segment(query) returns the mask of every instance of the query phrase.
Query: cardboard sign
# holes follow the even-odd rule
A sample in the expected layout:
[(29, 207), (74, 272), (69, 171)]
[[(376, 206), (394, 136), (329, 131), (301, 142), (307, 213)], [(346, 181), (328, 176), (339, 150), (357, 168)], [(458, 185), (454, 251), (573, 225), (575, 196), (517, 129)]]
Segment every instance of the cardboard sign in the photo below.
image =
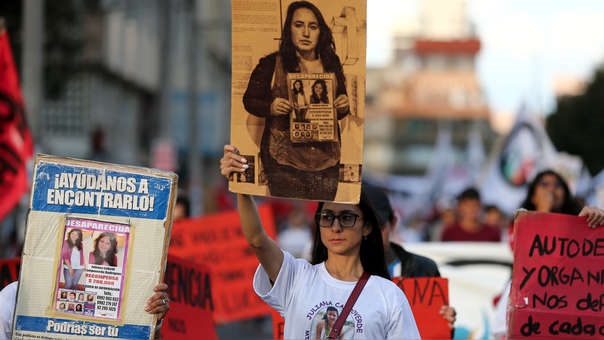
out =
[(20, 280), (13, 332), (13, 337), (23, 339), (107, 338), (122, 339), (153, 339), (157, 316), (143, 312), (147, 300), (153, 293), (153, 287), (163, 280), (172, 220), (171, 216), (176, 197), (177, 174), (151, 169), (41, 155), (37, 155), (34, 166), (33, 185), (20, 276)]
[(18, 276), (20, 267), (20, 258), (15, 258), (9, 259), (0, 260), (0, 290), (9, 284), (13, 282), (18, 280)]
[[(444, 305), (449, 305), (448, 290), (448, 279), (436, 277), (426, 278), (410, 278), (404, 279), (400, 277), (391, 278), (405, 293), (409, 302), (422, 339), (451, 339), (451, 330), (448, 326), (448, 322), (439, 314), (440, 308)], [(284, 320), (276, 310), (271, 310), (271, 314), (273, 323), (273, 332), (275, 340), (282, 340), (284, 332)]]
[[(259, 298), (253, 290), (252, 284), (253, 276), (259, 263), (255, 255), (242, 234), (241, 225), (237, 211), (209, 215), (199, 218), (176, 221), (173, 228), (172, 241), (169, 250), (169, 254), (207, 265), (210, 269), (212, 280), (212, 293), (214, 305), (214, 320), (218, 323), (223, 323), (270, 314), (270, 307)], [(272, 211), (269, 206), (259, 206), (259, 213), (264, 227), (269, 236), (274, 238), (276, 234)]]
[(209, 268), (205, 265), (186, 260), (169, 255), (168, 262), (164, 279), (169, 288), (170, 304), (170, 310), (165, 319), (161, 331), (162, 336), (166, 339), (197, 339), (201, 336), (205, 339), (211, 340), (218, 339), (216, 332), (212, 314), (214, 307), (212, 296), (212, 283)]
[[(359, 203), (362, 170), (365, 105), (367, 0), (341, 0), (298, 2), (292, 1), (232, 0), (232, 28), (231, 142), (247, 160), (248, 170), (233, 177), (228, 185), (231, 191), (256, 195), (324, 201)], [(297, 62), (299, 55), (306, 56), (304, 44), (293, 40), (290, 23), (299, 9), (301, 5), (303, 10), (312, 11), (321, 40), (313, 36), (316, 51), (322, 51), (317, 58), (310, 57), (307, 62)], [(281, 101), (278, 109), (272, 104)]]
[(508, 306), (508, 327), (509, 339), (545, 339), (562, 338), (585, 339), (603, 339), (604, 333), (604, 240), (601, 229), (588, 227), (585, 217), (547, 213), (523, 213), (517, 218), (515, 226), (516, 230), (514, 254), (515, 254), (509, 305)]
[(421, 278), (406, 278), (396, 277), (391, 279), (404, 291), (412, 310), (422, 339), (451, 339), (451, 331), (446, 320), (438, 313), (443, 305), (449, 305), (448, 280), (444, 278), (437, 277)]

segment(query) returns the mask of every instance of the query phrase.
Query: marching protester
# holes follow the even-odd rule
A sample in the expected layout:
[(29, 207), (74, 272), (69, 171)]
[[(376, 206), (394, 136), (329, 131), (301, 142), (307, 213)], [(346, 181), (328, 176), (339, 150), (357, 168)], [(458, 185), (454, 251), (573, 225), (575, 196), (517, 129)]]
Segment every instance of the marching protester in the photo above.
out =
[[(429, 258), (409, 252), (401, 245), (390, 241), (390, 234), (395, 231), (399, 219), (398, 214), (394, 211), (386, 194), (383, 189), (363, 181), (363, 190), (367, 195), (375, 210), (381, 231), (385, 253), (385, 259), (388, 266), (389, 274), (393, 277), (413, 278), (416, 277), (440, 277), (441, 275), (435, 262)], [(454, 308), (447, 305), (443, 305), (440, 310), (440, 314), (448, 321), (449, 327), (453, 330), (456, 317), (456, 312)]]
[[(594, 206), (589, 206), (581, 207), (571, 193), (568, 185), (562, 176), (558, 173), (551, 169), (547, 169), (539, 172), (529, 184), (527, 194), (520, 208), (531, 211), (558, 213), (581, 216), (585, 216), (589, 226), (593, 228), (599, 226), (604, 225), (604, 210)], [(492, 331), (495, 339), (506, 339), (507, 325), (506, 314), (511, 284), (509, 280), (502, 294), (495, 307), (495, 312)], [(512, 244), (514, 239), (513, 228), (511, 228), (510, 243)]]
[[(15, 307), (16, 305), (18, 285), (18, 281), (15, 281), (0, 290), (0, 340), (7, 340), (11, 338), (11, 332)], [(170, 307), (168, 291), (168, 285), (164, 283), (158, 283), (153, 289), (154, 293), (147, 301), (145, 308), (144, 308), (147, 313), (158, 315), (158, 322), (155, 330), (156, 340), (159, 336), (159, 331), (163, 322), (163, 320)]]
[(455, 223), (445, 227), (441, 236), (441, 241), (455, 241), (459, 242), (468, 241), (497, 242), (501, 241), (501, 234), (499, 230), (492, 226), (483, 223), (481, 219), (481, 213), (482, 211), (480, 193), (474, 188), (467, 188), (458, 195), (457, 200), (457, 219)]
[[(408, 301), (403, 292), (390, 280), (385, 261), (379, 222), (366, 193), (361, 191), (360, 203), (356, 204), (344, 204), (329, 202), (320, 202), (315, 216), (316, 228), (311, 262), (295, 258), (290, 254), (281, 250), (275, 241), (266, 234), (253, 197), (246, 194), (237, 194), (238, 209), (244, 236), (260, 262), (253, 281), (254, 289), (261, 298), (280, 313), (285, 318), (284, 339), (314, 338), (318, 323), (323, 322), (329, 306), (341, 308), (338, 319), (330, 331), (329, 338), (336, 338), (349, 332), (354, 332), (355, 338), (372, 339), (420, 339), (419, 333)], [(220, 164), (221, 174), (228, 178), (231, 174), (246, 172), (247, 162), (233, 145), (225, 145)]]

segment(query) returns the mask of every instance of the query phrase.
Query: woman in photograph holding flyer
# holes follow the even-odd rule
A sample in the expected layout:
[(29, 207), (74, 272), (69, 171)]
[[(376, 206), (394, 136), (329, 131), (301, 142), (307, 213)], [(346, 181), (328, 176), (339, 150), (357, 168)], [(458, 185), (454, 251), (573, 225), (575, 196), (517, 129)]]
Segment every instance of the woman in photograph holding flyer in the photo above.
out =
[(346, 90), (342, 64), (335, 52), (335, 45), (332, 33), (318, 8), (308, 1), (297, 1), (289, 4), (282, 32), (279, 50), (260, 59), (259, 63), (252, 72), (243, 100), (245, 108), (250, 114), (266, 119), (260, 147), (260, 156), (268, 184), (270, 196), (289, 197), (320, 200), (334, 200), (338, 186), (341, 149), (341, 143), (339, 127), (336, 120), (335, 124), (336, 131), (335, 140), (329, 141), (293, 143), (290, 137), (290, 115), (293, 109), (289, 97), (288, 74), (296, 73), (309, 74), (320, 74), (331, 73), (335, 75), (335, 98), (333, 105), (338, 120), (342, 119), (350, 113), (350, 106)]
[(103, 232), (95, 239), (94, 244), (94, 250), (90, 252), (89, 259), (90, 264), (109, 266), (116, 267), (118, 262), (117, 255), (117, 239), (114, 233), (107, 232)]
[(66, 240), (64, 240), (61, 255), (61, 259), (63, 263), (63, 270), (65, 283), (63, 288), (76, 290), (79, 282), (85, 267), (83, 251), (82, 250), (82, 243), (83, 235), (81, 229), (72, 229), (68, 232)]

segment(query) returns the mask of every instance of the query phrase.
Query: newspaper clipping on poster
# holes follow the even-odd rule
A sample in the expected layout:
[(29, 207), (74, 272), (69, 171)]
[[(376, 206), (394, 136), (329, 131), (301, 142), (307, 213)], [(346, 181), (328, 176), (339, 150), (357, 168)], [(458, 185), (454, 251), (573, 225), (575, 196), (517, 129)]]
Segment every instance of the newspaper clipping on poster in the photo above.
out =
[[(334, 75), (329, 73), (325, 74), (312, 74), (288, 73), (289, 95), (292, 111), (290, 121), (290, 134), (292, 143), (315, 142), (329, 141), (333, 142), (337, 141), (336, 128), (337, 120), (335, 108), (329, 103), (333, 102), (333, 96), (330, 92), (333, 88)], [(311, 89), (311, 94), (307, 96), (304, 88)]]
[(235, 174), (230, 178), (229, 189), (234, 192), (277, 197), (355, 203), (359, 202), (362, 171), (363, 137), (365, 109), (366, 0), (306, 1), (232, 0), (232, 53), (231, 142), (246, 160), (249, 166), (244, 173)]
[(101, 338), (124, 339), (153, 339), (157, 316), (145, 312), (144, 308), (147, 300), (153, 293), (153, 287), (163, 280), (172, 223), (172, 210), (176, 200), (177, 177), (174, 173), (145, 168), (41, 155), (37, 155), (34, 167), (30, 208), (27, 218), (27, 229), (21, 263), (17, 303), (12, 334), (12, 339), (97, 339)]

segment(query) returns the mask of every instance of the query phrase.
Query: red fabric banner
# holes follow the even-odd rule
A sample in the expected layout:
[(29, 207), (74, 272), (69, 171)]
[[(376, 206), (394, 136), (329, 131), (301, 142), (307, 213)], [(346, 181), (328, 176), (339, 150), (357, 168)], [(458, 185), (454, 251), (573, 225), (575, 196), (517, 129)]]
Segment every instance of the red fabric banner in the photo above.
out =
[(208, 267), (202, 264), (196, 263), (169, 255), (164, 280), (169, 286), (170, 310), (165, 319), (161, 331), (162, 337), (166, 339), (204, 339), (213, 340), (218, 339), (212, 314), (213, 310), (212, 288), (211, 279)]
[(0, 32), (0, 198), (0, 221), (4, 218), (9, 211), (17, 204), (21, 196), (27, 189), (28, 182), (27, 177), (26, 163), (33, 153), (33, 141), (26, 123), (23, 106), (23, 101), (16, 69), (14, 62), (7, 32), (3, 28)]
[[(266, 315), (270, 314), (270, 307), (255, 294), (252, 285), (253, 276), (259, 263), (243, 235), (237, 210), (228, 212), (208, 215), (198, 218), (175, 221), (173, 225), (169, 254), (177, 256), (208, 265), (212, 276), (212, 293), (214, 304), (214, 319), (218, 324)], [(258, 210), (264, 227), (270, 237), (275, 238), (276, 230), (272, 211), (268, 205), (261, 205)]]
[(558, 214), (530, 212), (521, 214), (516, 220), (515, 229), (514, 261), (508, 307), (508, 339), (604, 339), (604, 333), (604, 239), (601, 228), (589, 228), (584, 217)]
[(0, 290), (9, 284), (13, 282), (18, 280), (20, 265), (20, 258), (14, 258), (12, 259), (6, 259), (0, 260)]

